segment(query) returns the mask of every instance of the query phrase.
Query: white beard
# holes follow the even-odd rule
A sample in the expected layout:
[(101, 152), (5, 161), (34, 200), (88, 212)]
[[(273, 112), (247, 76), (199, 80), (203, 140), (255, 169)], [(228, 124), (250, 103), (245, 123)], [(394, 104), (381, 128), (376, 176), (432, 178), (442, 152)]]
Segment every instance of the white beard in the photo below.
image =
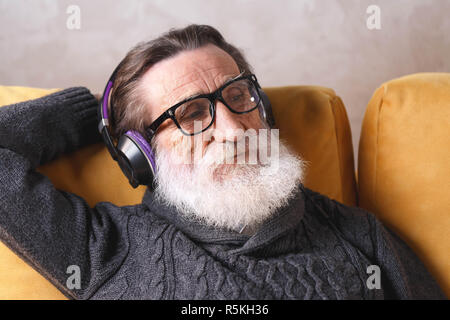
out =
[(174, 160), (176, 150), (169, 151), (160, 149), (156, 151), (156, 168), (157, 166), (155, 197), (158, 201), (173, 206), (187, 218), (215, 227), (230, 229), (239, 232), (243, 227), (254, 228), (274, 214), (280, 208), (288, 204), (289, 200), (293, 198), (303, 180), (305, 162), (291, 151), (284, 142), (280, 140), (277, 158), (272, 157), (262, 165), (260, 161), (256, 164), (235, 164), (231, 165), (217, 164), (219, 162), (225, 163), (224, 148), (227, 156), (234, 153), (234, 143), (230, 142), (223, 143), (211, 142), (200, 160), (188, 165), (181, 165)]

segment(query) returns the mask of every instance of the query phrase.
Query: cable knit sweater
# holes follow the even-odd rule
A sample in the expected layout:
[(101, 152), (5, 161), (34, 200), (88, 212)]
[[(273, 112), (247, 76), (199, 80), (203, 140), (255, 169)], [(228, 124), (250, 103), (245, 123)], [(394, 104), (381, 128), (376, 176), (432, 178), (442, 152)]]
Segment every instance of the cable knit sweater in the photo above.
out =
[[(48, 178), (37, 172), (36, 168), (60, 155), (102, 140), (97, 131), (96, 100), (86, 88), (76, 86), (41, 98), (0, 108), (0, 239), (22, 258), (50, 281), (69, 298), (76, 299), (384, 299), (445, 298), (439, 288), (422, 263), (404, 242), (380, 223), (372, 214), (356, 207), (348, 207), (300, 185), (290, 203), (278, 211), (251, 236), (213, 228), (183, 219), (174, 209), (157, 203), (147, 190), (140, 205), (119, 207), (109, 202), (101, 202), (92, 208), (79, 196), (55, 188)], [(80, 266), (81, 288), (69, 289), (66, 285), (69, 276), (66, 272), (69, 265)], [(370, 274), (366, 269), (371, 265), (379, 266), (381, 273), (381, 289), (371, 289), (366, 285)]]

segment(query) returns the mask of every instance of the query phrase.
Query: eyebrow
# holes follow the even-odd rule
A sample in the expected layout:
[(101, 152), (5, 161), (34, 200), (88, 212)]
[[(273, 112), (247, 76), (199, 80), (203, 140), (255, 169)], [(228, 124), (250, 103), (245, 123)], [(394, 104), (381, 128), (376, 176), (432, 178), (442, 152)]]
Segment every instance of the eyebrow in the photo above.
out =
[[(218, 86), (221, 87), (227, 84), (232, 81), (241, 76), (246, 72), (244, 71), (243, 71), (238, 74), (239, 75), (229, 77), (224, 81), (222, 85)], [(191, 95), (184, 97), (182, 96), (180, 100), (179, 100), (180, 102), (183, 101), (194, 98), (203, 94), (205, 94), (200, 92), (201, 93), (195, 93)]]

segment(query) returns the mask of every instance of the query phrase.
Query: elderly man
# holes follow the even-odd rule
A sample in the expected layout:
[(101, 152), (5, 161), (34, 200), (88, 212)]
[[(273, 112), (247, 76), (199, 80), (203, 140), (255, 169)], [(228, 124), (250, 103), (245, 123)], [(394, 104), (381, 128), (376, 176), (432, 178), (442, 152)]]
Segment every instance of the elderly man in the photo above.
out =
[[(185, 28), (171, 31), (149, 42), (140, 44), (131, 50), (117, 68), (103, 107), (111, 116), (101, 123), (100, 130), (109, 129), (114, 141), (133, 138), (148, 157), (154, 156), (152, 179), (140, 205), (120, 207), (104, 201), (91, 209), (83, 199), (73, 194), (56, 189), (48, 179), (35, 171), (38, 166), (62, 154), (101, 140), (97, 128), (98, 101), (86, 88), (78, 87), (66, 89), (39, 99), (0, 108), (0, 239), (47, 278), (69, 298), (80, 299), (392, 299), (443, 298), (442, 293), (423, 265), (406, 244), (385, 227), (371, 214), (361, 209), (346, 206), (302, 186), (304, 163), (283, 142), (271, 139), (261, 129), (271, 129), (263, 109), (265, 101), (256, 78), (241, 52), (225, 41), (218, 31), (209, 26), (191, 25)], [(259, 152), (255, 162), (250, 161), (250, 151), (258, 150), (261, 144), (244, 143), (244, 161), (235, 161), (243, 154), (236, 146), (248, 138), (247, 131), (278, 153), (264, 162)], [(71, 265), (80, 269), (81, 281), (78, 286), (67, 286), (67, 269)], [(129, 164), (121, 162), (123, 172)]]

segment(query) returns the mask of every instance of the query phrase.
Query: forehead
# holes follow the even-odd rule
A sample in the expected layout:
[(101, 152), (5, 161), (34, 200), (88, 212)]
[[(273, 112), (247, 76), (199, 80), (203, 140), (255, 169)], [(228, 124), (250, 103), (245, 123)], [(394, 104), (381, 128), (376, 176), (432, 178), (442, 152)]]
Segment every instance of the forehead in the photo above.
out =
[(165, 111), (167, 108), (184, 99), (195, 94), (206, 93), (212, 92), (222, 85), (225, 81), (239, 74), (240, 71), (234, 59), (227, 53), (221, 49), (213, 45), (208, 45), (201, 48), (188, 51), (184, 51), (170, 58), (159, 62), (151, 67), (142, 77), (141, 86), (146, 101), (147, 101), (150, 114), (158, 115)]

